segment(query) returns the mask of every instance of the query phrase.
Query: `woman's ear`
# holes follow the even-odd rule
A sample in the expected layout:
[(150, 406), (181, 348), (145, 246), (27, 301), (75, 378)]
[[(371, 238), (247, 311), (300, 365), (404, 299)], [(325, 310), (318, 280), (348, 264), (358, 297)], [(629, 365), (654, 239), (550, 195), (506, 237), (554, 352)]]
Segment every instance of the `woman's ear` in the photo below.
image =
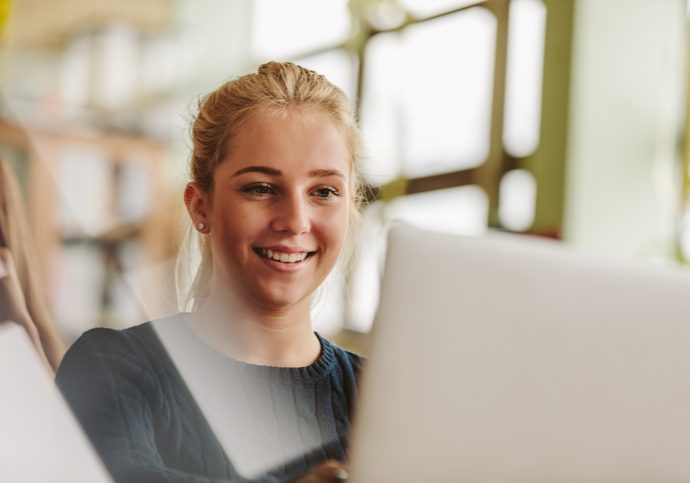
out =
[(208, 233), (210, 230), (208, 219), (210, 203), (206, 192), (202, 190), (196, 182), (189, 182), (186, 186), (184, 192), (184, 202), (193, 224), (196, 229), (202, 233)]

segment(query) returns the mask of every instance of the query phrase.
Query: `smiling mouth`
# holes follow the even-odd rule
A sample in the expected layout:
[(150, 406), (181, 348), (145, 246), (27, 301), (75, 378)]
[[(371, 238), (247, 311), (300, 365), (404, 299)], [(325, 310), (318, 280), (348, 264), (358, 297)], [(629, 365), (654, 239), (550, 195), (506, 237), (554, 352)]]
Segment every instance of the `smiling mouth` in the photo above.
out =
[(316, 253), (315, 251), (307, 252), (287, 253), (264, 248), (253, 248), (256, 254), (264, 258), (278, 262), (290, 264), (291, 263), (298, 263), (302, 262)]

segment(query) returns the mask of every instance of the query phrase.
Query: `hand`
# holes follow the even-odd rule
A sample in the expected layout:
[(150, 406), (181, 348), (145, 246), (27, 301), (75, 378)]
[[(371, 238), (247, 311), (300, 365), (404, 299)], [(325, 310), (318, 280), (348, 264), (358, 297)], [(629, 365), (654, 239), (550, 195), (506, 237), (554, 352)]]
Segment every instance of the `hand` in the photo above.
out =
[(292, 483), (339, 483), (347, 480), (348, 476), (347, 470), (343, 464), (334, 460), (328, 460), (313, 469), (308, 473)]
[(12, 321), (22, 326), (28, 335), (44, 363), (50, 368), (40, 338), (38, 330), (29, 313), (19, 279), (16, 270), (13, 257), (9, 249), (0, 246), (0, 324), (8, 321)]
[[(4, 322), (10, 320), (26, 327), (31, 318), (28, 310), (16, 270), (13, 257), (9, 249), (0, 246), (0, 322)], [(34, 331), (37, 331), (34, 325), (30, 324)]]

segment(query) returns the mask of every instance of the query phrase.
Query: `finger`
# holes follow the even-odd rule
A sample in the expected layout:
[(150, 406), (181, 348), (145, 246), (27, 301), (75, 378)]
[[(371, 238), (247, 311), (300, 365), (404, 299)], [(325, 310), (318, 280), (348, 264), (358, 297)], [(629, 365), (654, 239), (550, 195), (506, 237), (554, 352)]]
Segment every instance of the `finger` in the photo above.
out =
[(0, 247), (0, 279), (4, 278), (11, 274), (14, 270), (14, 262), (12, 254), (8, 248), (4, 247)]
[(315, 472), (321, 476), (327, 481), (332, 481), (337, 482), (346, 481), (349, 475), (344, 465), (336, 460), (330, 460), (323, 463), (319, 466)]
[(346, 470), (341, 468), (342, 469), (338, 469), (334, 475), (334, 478), (338, 481), (345, 481), (349, 478), (349, 474)]
[(4, 247), (0, 247), (0, 279), (6, 277), (9, 273), (8, 265), (9, 255), (9, 250)]

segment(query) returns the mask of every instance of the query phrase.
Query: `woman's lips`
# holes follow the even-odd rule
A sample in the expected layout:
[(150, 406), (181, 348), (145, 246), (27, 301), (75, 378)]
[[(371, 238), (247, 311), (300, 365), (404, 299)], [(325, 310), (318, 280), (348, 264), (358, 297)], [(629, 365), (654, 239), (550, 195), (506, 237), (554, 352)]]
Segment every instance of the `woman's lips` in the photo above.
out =
[(254, 252), (272, 266), (279, 268), (296, 268), (304, 264), (306, 260), (317, 252), (314, 251), (309, 251), (301, 248), (275, 247), (271, 248), (259, 247), (254, 247)]

